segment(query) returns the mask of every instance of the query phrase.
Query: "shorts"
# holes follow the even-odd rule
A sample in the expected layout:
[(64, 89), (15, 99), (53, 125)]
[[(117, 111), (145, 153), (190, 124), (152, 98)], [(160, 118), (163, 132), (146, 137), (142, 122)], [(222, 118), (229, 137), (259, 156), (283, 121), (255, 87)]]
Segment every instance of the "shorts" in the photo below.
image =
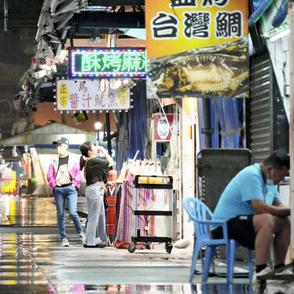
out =
[[(241, 216), (238, 216), (234, 218), (227, 221), (228, 235), (229, 239), (233, 239), (235, 240), (241, 245), (250, 249), (254, 250), (255, 246), (255, 241), (256, 235), (253, 224), (253, 215), (245, 215)], [(215, 239), (223, 238), (223, 232), (222, 227), (215, 228), (217, 229), (211, 231), (212, 235), (212, 238)]]

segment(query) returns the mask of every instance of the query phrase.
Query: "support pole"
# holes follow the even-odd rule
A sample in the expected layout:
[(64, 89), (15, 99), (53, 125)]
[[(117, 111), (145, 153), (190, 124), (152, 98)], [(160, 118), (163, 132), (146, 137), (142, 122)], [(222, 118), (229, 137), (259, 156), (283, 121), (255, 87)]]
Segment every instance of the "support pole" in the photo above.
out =
[(108, 152), (110, 156), (112, 155), (112, 151), (111, 138), (111, 133), (110, 120), (110, 116), (108, 112), (106, 114), (106, 125), (107, 141), (107, 146)]
[(294, 0), (290, 0), (288, 8), (289, 26), (290, 31), (289, 40), (289, 53), (290, 85), (290, 131), (289, 138), (290, 146), (289, 144), (290, 164), (290, 195), (289, 195), (291, 211), (291, 245), (292, 261), (294, 256), (294, 35), (293, 37), (294, 31)]
[[(111, 133), (111, 129), (110, 116), (109, 112), (106, 112), (105, 116), (106, 118), (106, 124), (107, 142), (107, 146), (108, 152), (111, 157), (112, 154), (112, 149), (111, 138), (112, 140)], [(113, 34), (109, 34), (111, 35), (108, 35), (107, 44), (108, 47), (116, 47), (116, 44), (117, 36)]]
[(203, 102), (203, 129), (202, 131), (204, 135), (205, 148), (211, 148), (212, 146), (212, 131), (211, 120), (211, 116), (210, 103), (209, 98), (201, 98)]

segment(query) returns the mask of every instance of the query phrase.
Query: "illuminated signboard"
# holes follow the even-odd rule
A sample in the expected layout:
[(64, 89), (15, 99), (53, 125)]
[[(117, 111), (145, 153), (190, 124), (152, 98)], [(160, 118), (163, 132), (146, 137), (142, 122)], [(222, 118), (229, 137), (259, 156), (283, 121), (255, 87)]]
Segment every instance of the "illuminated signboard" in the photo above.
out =
[(97, 77), (102, 78), (114, 78), (121, 77), (146, 78), (146, 54), (145, 49), (135, 48), (76, 48), (69, 48), (69, 76), (72, 78), (93, 78)]
[(56, 91), (57, 109), (61, 111), (70, 111), (93, 110), (128, 110), (130, 107), (130, 93), (129, 88), (122, 86), (114, 89), (115, 80), (103, 79), (77, 79), (75, 80), (57, 80)]
[(191, 97), (249, 97), (249, 73), (248, 34), (248, 17), (249, 13), (247, 0), (145, 0), (146, 27), (148, 64), (148, 98)]

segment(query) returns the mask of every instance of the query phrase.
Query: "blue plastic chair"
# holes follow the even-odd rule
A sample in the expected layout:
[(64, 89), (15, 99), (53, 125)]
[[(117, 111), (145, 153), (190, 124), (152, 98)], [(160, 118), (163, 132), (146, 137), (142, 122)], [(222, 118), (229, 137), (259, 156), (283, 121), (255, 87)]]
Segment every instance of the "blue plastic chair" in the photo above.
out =
[[(193, 251), (190, 273), (189, 281), (192, 282), (194, 274), (196, 263), (200, 253), (201, 248), (205, 246), (206, 249), (202, 274), (202, 281), (206, 282), (208, 278), (210, 268), (215, 251), (218, 246), (226, 246), (227, 272), (227, 283), (233, 283), (234, 266), (236, 247), (239, 246), (238, 242), (232, 239), (228, 239), (228, 234), (226, 222), (212, 220), (212, 213), (208, 207), (200, 200), (192, 197), (185, 197), (183, 203), (184, 207), (192, 221), (194, 222), (195, 236), (195, 241)], [(222, 227), (223, 231), (223, 239), (211, 239), (210, 229), (212, 225), (217, 225)], [(252, 281), (253, 271), (252, 250), (248, 249), (247, 253), (248, 259), (249, 280)]]

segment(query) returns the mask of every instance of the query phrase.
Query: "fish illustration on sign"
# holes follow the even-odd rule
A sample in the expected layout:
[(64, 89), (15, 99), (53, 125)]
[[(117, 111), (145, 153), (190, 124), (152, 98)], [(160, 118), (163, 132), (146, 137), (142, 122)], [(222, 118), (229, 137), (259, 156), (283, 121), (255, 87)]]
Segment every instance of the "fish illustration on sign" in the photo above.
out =
[(155, 91), (159, 98), (168, 97), (186, 96), (209, 97), (215, 96), (230, 97), (248, 97), (249, 68), (248, 63), (248, 43), (244, 40), (223, 44), (215, 46), (196, 49), (170, 56), (155, 59), (150, 62), (149, 78), (152, 82)]

